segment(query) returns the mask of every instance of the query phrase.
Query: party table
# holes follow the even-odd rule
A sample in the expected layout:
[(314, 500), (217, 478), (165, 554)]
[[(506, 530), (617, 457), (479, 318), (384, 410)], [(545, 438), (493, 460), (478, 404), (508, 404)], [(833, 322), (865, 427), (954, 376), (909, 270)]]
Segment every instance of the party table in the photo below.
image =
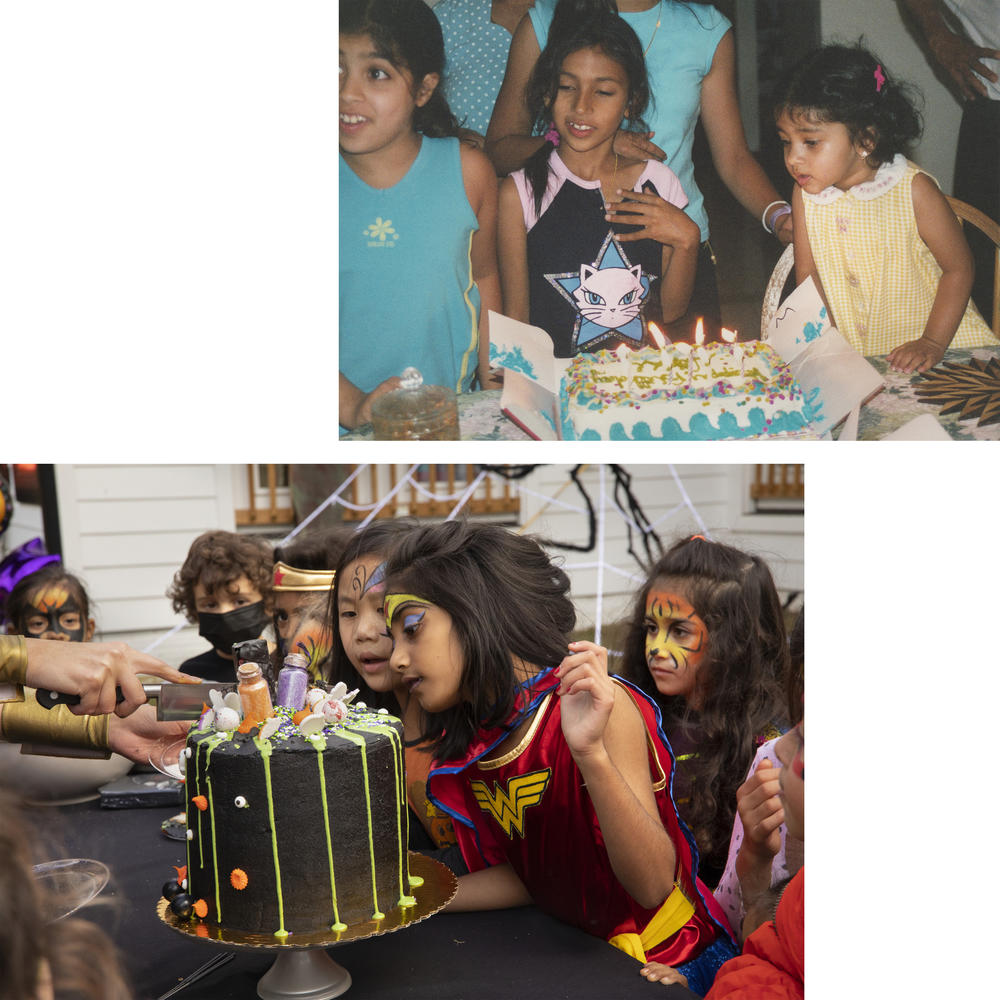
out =
[[(436, 915), (392, 933), (329, 948), (329, 956), (349, 971), (353, 982), (344, 997), (365, 1000), (408, 998), (415, 1000), (489, 1000), (493, 998), (599, 1000), (644, 996), (664, 1000), (689, 1000), (697, 995), (680, 986), (649, 983), (639, 975), (639, 964), (617, 949), (530, 906), (489, 912)], [(180, 934), (164, 925), (155, 913), (162, 885), (174, 875), (172, 866), (185, 864), (185, 842), (166, 838), (160, 827), (179, 807), (105, 809), (96, 802), (44, 808), (36, 819), (64, 845), (64, 857), (92, 858), (108, 864), (112, 874), (107, 889), (92, 903), (76, 913), (104, 927), (122, 951), (138, 999), (154, 1000), (213, 957), (220, 945)], [(274, 954), (237, 951), (233, 960), (176, 994), (178, 1000), (245, 1000), (256, 997), (257, 983), (274, 961)]]
[[(947, 351), (942, 362), (926, 374), (906, 374), (890, 370), (885, 356), (868, 358), (885, 380), (885, 388), (862, 407), (858, 424), (858, 440), (875, 440), (884, 438), (917, 417), (929, 414), (953, 440), (1000, 440), (1000, 351), (999, 347)], [(530, 440), (529, 436), (503, 414), (500, 408), (500, 389), (458, 395), (460, 429), (462, 440)], [(373, 440), (371, 424), (344, 436), (346, 440)], [(833, 431), (833, 438), (840, 438), (839, 428)]]
[(932, 416), (946, 433), (954, 440), (1000, 440), (1000, 347), (947, 351), (939, 364), (924, 374), (906, 374), (890, 370), (886, 357), (869, 357), (869, 361), (884, 378), (885, 387), (861, 409), (858, 430), (858, 440), (875, 440), (883, 438), (902, 427), (911, 420), (926, 414)]

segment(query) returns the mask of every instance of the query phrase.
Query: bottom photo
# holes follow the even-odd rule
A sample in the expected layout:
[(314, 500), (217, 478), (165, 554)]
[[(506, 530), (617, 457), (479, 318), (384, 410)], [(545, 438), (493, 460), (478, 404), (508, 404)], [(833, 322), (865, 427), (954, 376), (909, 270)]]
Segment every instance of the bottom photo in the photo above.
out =
[(2, 962), (13, 996), (248, 998), (419, 997), (619, 998), (651, 992), (670, 998), (804, 995), (805, 466), (800, 464), (633, 464), (567, 465), (0, 464), (0, 833), (9, 915)]

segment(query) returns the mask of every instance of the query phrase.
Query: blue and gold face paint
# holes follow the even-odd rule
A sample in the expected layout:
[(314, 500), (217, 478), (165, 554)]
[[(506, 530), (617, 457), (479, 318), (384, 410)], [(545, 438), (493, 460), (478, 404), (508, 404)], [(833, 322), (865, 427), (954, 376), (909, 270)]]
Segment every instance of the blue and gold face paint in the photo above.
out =
[[(387, 594), (384, 598), (383, 609), (387, 629), (391, 630), (396, 613), (403, 605), (419, 605), (425, 607), (433, 606), (431, 601), (409, 594)], [(414, 615), (404, 615), (403, 623), (404, 627), (412, 626), (422, 619), (424, 612), (415, 610)]]

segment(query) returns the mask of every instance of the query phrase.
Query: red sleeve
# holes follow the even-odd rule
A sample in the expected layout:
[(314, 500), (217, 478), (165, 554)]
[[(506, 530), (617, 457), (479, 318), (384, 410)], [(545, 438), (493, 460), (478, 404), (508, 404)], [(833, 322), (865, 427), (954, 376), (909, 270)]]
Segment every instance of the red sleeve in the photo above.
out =
[(728, 1000), (733, 997), (742, 1000), (801, 1000), (804, 996), (804, 867), (792, 879), (781, 898), (775, 921), (764, 924), (746, 940), (742, 954), (724, 964), (717, 974), (712, 987), (704, 1000)]

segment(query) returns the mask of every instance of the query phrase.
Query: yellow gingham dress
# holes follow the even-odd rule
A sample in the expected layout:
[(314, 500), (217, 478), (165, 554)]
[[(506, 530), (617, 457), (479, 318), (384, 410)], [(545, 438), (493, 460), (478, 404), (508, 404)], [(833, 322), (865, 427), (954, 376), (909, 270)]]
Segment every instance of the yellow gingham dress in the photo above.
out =
[[(813, 257), (838, 331), (863, 355), (885, 355), (904, 343), (921, 337), (937, 291), (941, 269), (918, 233), (911, 193), (913, 177), (925, 172), (899, 155), (879, 168), (874, 179), (843, 191), (831, 186), (815, 196), (803, 191), (804, 214)], [(997, 344), (997, 340), (971, 301), (950, 346), (961, 349)]]

